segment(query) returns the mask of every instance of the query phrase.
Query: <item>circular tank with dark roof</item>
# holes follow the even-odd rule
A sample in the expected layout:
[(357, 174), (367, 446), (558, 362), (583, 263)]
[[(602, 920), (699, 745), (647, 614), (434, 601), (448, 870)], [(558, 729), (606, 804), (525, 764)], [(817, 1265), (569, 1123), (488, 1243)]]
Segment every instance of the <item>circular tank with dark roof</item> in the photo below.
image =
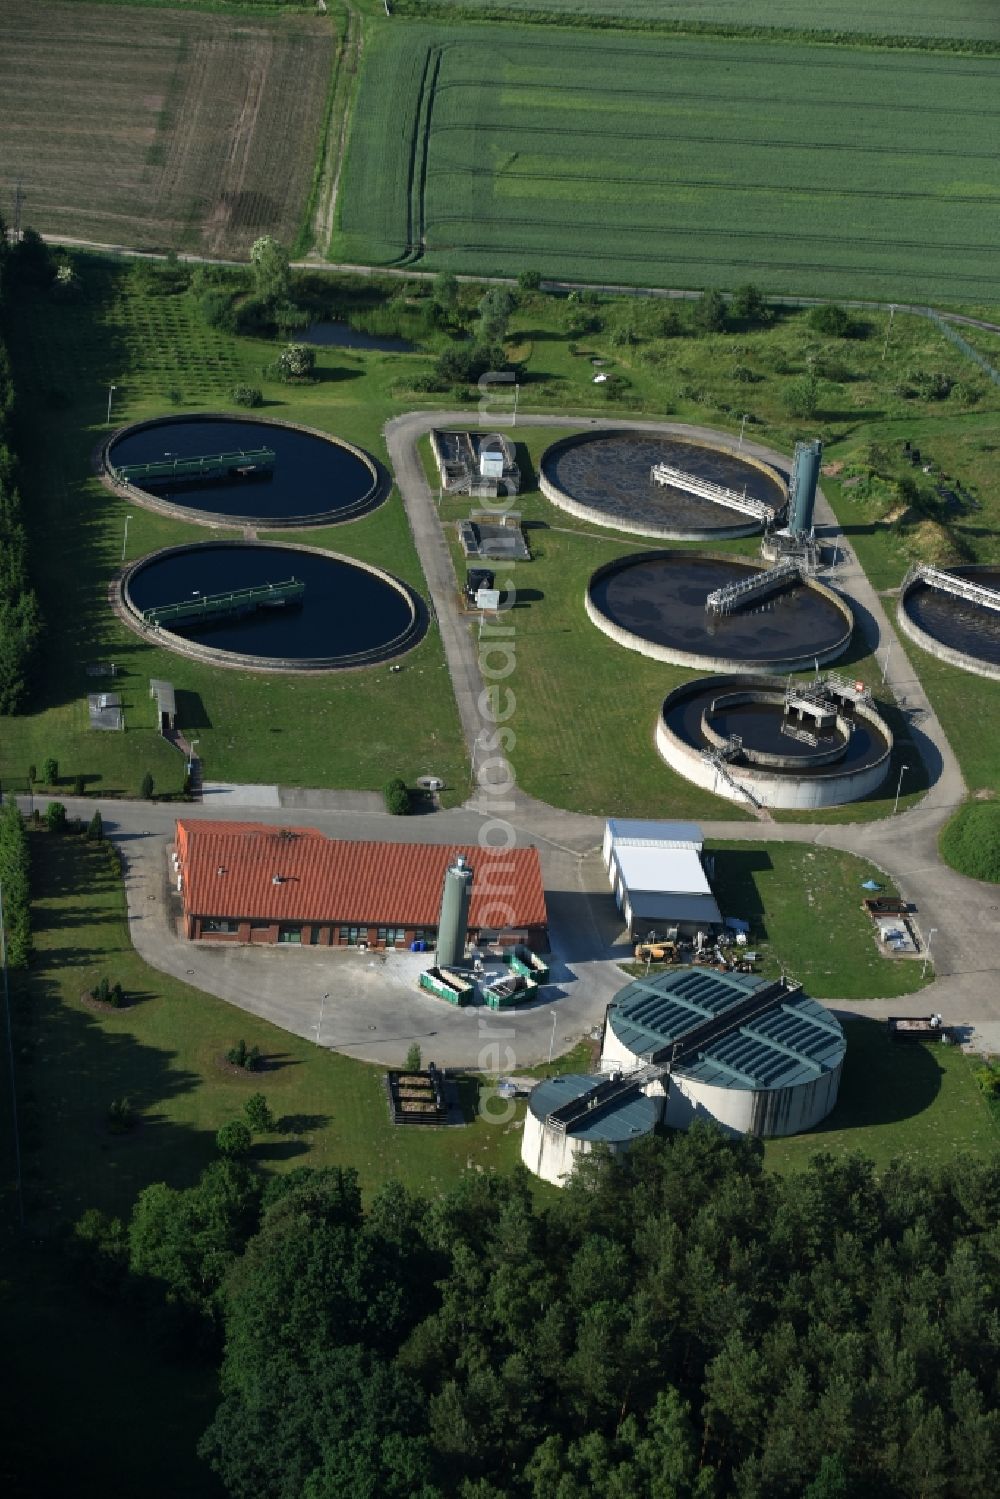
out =
[(522, 1143), (522, 1160), (534, 1173), (559, 1186), (572, 1170), (576, 1158), (600, 1144), (617, 1154), (654, 1131), (660, 1112), (659, 1102), (636, 1089), (616, 1088), (614, 1080), (602, 1075), (566, 1074), (541, 1081), (530, 1093)]

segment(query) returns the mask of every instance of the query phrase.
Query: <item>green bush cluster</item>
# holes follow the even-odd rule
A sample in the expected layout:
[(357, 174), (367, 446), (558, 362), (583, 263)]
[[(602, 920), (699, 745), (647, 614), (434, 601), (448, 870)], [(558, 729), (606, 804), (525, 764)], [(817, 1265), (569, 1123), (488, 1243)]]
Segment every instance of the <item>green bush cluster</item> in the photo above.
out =
[(110, 982), (105, 974), (89, 992), (91, 999), (100, 1003), (107, 1004), (116, 1009), (126, 1007), (126, 995), (119, 981)]
[(236, 1045), (227, 1050), (226, 1059), (230, 1064), (248, 1071), (254, 1071), (258, 1069), (261, 1057), (260, 1049), (256, 1044), (248, 1047), (247, 1043), (241, 1038)]
[(383, 793), (386, 809), (391, 815), (408, 815), (411, 810), (411, 794), (403, 778), (396, 777), (387, 782), (383, 788)]
[[(10, 361), (5, 345), (0, 341), (0, 714), (12, 714), (24, 707), (30, 691), (32, 667), (42, 633), (43, 621), (30, 574), (27, 542), (16, 475), (16, 462), (12, 447), (12, 423), (15, 395)], [(0, 262), (0, 283), (3, 276), (3, 268)]]
[(939, 838), (939, 849), (942, 857), (952, 868), (971, 878), (987, 882), (1000, 883), (1000, 801), (984, 801), (966, 804), (946, 825)]
[(7, 801), (0, 812), (0, 879), (3, 889), (4, 923), (7, 963), (12, 968), (24, 967), (30, 959), (32, 946), (30, 916), (30, 853), (26, 829), (16, 802), (12, 799)]

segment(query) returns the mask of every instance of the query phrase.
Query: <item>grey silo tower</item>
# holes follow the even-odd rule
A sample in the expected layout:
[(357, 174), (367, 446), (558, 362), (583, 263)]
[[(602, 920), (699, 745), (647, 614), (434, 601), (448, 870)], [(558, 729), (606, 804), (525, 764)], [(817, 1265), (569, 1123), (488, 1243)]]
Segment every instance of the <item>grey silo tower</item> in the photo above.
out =
[(813, 514), (822, 454), (822, 442), (817, 439), (810, 442), (801, 442), (796, 444), (791, 478), (788, 528), (792, 535), (808, 535), (813, 529)]
[(455, 965), (464, 959), (467, 938), (473, 878), (473, 871), (463, 855), (459, 854), (445, 872), (438, 928), (436, 950), (438, 967)]

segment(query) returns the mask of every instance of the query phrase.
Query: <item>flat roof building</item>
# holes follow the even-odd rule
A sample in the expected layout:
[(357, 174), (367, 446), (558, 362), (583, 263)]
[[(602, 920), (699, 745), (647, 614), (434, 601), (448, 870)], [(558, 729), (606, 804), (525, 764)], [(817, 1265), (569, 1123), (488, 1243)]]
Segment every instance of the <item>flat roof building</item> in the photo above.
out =
[(537, 850), (533, 846), (506, 850), (454, 845), (412, 844), (334, 839), (312, 828), (286, 828), (262, 824), (179, 819), (176, 826), (176, 850), (185, 935), (190, 939), (328, 946), (394, 947), (436, 938), (445, 871), (461, 854), (474, 872), (468, 928), (469, 942), (524, 943), (536, 951), (547, 947), (547, 913)]
[(616, 819), (607, 820), (602, 852), (611, 887), (631, 937), (645, 937), (654, 932), (661, 939), (672, 935), (689, 936), (721, 926), (722, 920), (703, 862), (703, 836), (700, 827), (694, 823)]

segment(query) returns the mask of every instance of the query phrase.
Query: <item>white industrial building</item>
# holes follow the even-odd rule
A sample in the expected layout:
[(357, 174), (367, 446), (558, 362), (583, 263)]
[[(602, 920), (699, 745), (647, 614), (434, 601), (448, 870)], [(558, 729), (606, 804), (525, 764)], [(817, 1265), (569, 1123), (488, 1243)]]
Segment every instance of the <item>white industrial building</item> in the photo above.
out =
[(721, 926), (722, 918), (706, 872), (702, 830), (697, 824), (682, 822), (611, 819), (607, 820), (602, 855), (612, 891), (629, 933), (633, 938), (691, 936), (700, 931), (708, 933)]
[(602, 1048), (602, 1075), (548, 1079), (531, 1091), (522, 1142), (522, 1160), (534, 1173), (559, 1186), (565, 1181), (579, 1155), (590, 1152), (598, 1142), (617, 1155), (661, 1124), (684, 1131), (696, 1120), (711, 1121), (730, 1133), (764, 1138), (795, 1134), (815, 1127), (836, 1104), (846, 1047), (841, 1025), (831, 1013), (804, 994), (797, 983), (693, 968), (673, 968), (624, 986), (607, 1010)]

